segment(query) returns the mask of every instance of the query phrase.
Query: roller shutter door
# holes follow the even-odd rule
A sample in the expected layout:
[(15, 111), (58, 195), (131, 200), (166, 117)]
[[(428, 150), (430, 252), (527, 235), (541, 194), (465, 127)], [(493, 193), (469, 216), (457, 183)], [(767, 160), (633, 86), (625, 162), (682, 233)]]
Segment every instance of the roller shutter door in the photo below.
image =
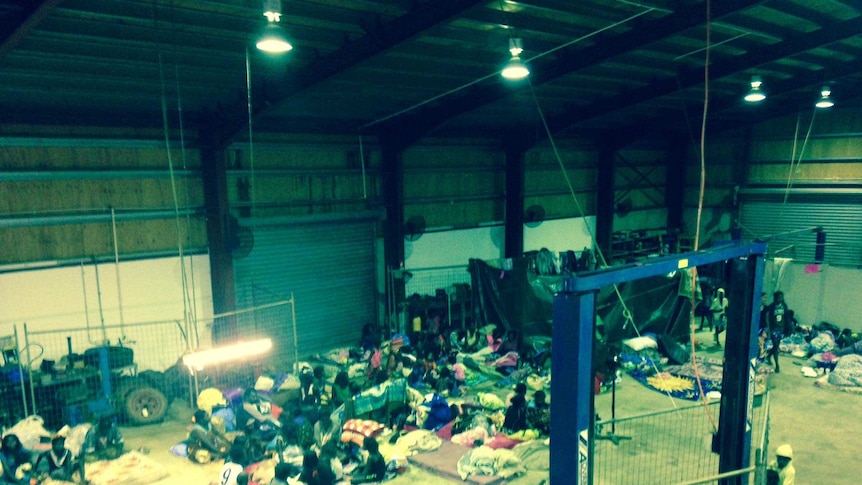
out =
[[(375, 310), (375, 264), (374, 231), (378, 214), (363, 214), (338, 219), (327, 217), (257, 221), (253, 224), (254, 244), (248, 256), (234, 259), (237, 308), (247, 308), (289, 299), (292, 293), (295, 300), (296, 329), (298, 346), (297, 352), (300, 358), (341, 346), (354, 345), (358, 340), (364, 322), (376, 321)], [(285, 322), (275, 343), (291, 347), (293, 338), (290, 322)], [(252, 227), (251, 222), (240, 220), (241, 226)], [(277, 349), (290, 355), (293, 349)]]
[[(854, 204), (825, 202), (821, 203), (810, 201), (783, 204), (779, 201), (771, 202), (760, 200), (751, 200), (747, 201), (743, 200), (741, 207), (740, 220), (744, 238), (751, 239), (790, 232), (821, 225), (826, 233), (826, 242), (824, 262), (832, 265), (850, 267), (862, 267), (862, 204)], [(780, 238), (769, 243), (769, 255), (791, 257), (798, 261), (814, 262), (816, 237), (814, 233), (803, 233), (786, 238)]]

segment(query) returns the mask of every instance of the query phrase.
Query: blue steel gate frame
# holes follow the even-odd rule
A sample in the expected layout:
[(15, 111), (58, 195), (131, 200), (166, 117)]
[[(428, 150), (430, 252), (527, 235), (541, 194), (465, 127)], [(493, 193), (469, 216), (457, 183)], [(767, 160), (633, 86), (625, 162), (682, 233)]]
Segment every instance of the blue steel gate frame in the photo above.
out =
[[(718, 443), (720, 452), (719, 473), (748, 467), (750, 461), (751, 421), (754, 393), (754, 375), (751, 370), (758, 353), (757, 338), (766, 243), (737, 244), (646, 260), (630, 264), (577, 275), (563, 281), (563, 290), (554, 295), (552, 341), (552, 351), (550, 469), (551, 485), (591, 485), (593, 480), (593, 430), (594, 402), (592, 360), (597, 290), (611, 285), (661, 275), (693, 267), (732, 260), (746, 271), (736, 271), (733, 280), (737, 301), (744, 302), (741, 316), (750, 315), (749, 319), (738, 326), (729, 325), (727, 330), (725, 362)], [(743, 482), (740, 476), (720, 482), (724, 485)]]

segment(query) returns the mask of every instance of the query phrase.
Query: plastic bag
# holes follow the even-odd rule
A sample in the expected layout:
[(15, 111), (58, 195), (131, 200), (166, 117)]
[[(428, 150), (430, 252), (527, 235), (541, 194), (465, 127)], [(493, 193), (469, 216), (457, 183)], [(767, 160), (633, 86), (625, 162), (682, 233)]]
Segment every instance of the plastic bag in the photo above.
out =
[(42, 417), (37, 415), (32, 415), (21, 420), (3, 434), (3, 436), (10, 434), (15, 434), (18, 438), (24, 448), (29, 451), (44, 451), (50, 448), (50, 445), (42, 445), (43, 437), (48, 444), (52, 434), (43, 427), (44, 421)]

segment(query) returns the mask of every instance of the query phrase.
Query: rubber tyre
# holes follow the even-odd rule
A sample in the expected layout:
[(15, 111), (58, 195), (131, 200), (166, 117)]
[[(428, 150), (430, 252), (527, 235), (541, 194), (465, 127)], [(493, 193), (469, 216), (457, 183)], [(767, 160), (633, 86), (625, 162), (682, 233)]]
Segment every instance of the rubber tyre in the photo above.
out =
[(166, 414), (168, 406), (168, 401), (164, 393), (153, 387), (145, 386), (139, 386), (128, 391), (123, 398), (123, 406), (126, 417), (131, 425), (143, 425), (156, 423), (162, 421)]

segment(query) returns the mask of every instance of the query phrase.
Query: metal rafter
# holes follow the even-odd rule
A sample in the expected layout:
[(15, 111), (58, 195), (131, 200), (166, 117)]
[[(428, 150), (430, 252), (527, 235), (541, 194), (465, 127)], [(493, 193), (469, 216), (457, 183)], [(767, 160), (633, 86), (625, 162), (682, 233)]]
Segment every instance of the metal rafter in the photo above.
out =
[[(682, 9), (653, 21), (640, 23), (636, 28), (617, 35), (601, 38), (593, 48), (586, 50), (569, 47), (555, 52), (555, 60), (540, 64), (534, 63), (530, 80), (533, 85), (541, 84), (623, 54), (639, 49), (648, 44), (702, 25), (705, 20), (705, 11), (702, 4)], [(412, 128), (412, 138), (417, 139), (438, 125), (451, 118), (471, 111), (504, 98), (512, 94), (512, 86), (496, 78), (483, 84), (481, 90), (474, 86), (450, 97), (447, 101), (433, 108), (418, 110), (410, 115), (393, 119), (387, 124), (398, 127), (399, 131), (403, 131), (406, 125)], [(764, 0), (725, 0), (713, 6), (712, 17), (717, 19), (762, 3)], [(388, 127), (384, 126), (380, 128), (385, 131)]]
[[(862, 16), (845, 22), (837, 23), (822, 29), (777, 43), (756, 48), (743, 55), (713, 63), (710, 67), (710, 78), (715, 79), (724, 77), (817, 48), (831, 44), (856, 35), (862, 30)], [(581, 122), (612, 112), (695, 86), (703, 81), (703, 70), (699, 68), (682, 71), (676, 76), (660, 80), (647, 86), (626, 91), (610, 99), (600, 100), (586, 106), (580, 106), (567, 113), (549, 119), (548, 123), (552, 133), (560, 132)]]
[[(755, 112), (746, 114), (745, 120), (710, 120), (707, 125), (709, 133), (714, 134), (738, 128), (743, 124), (758, 124), (770, 119), (794, 113), (802, 107), (810, 107), (816, 98), (816, 89), (831, 80), (836, 80), (862, 72), (856, 62), (844, 62), (833, 64), (820, 71), (812, 72), (781, 81), (769, 82), (769, 96), (764, 106), (757, 107)], [(648, 136), (664, 130), (667, 126), (663, 121), (666, 117), (659, 116), (627, 127), (621, 127), (615, 130), (618, 147), (623, 147)], [(710, 113), (724, 112), (740, 107), (742, 101), (737, 97), (710, 101)], [(768, 100), (798, 91), (805, 88), (812, 88), (811, 96), (796, 103), (775, 103)], [(842, 95), (842, 100), (859, 98), (858, 90)], [(689, 119), (700, 121), (703, 111), (689, 113)], [(684, 131), (683, 136), (688, 136), (688, 131)]]
[[(339, 50), (318, 60), (294, 73), (279, 86), (269, 86), (262, 99), (253, 100), (253, 120), (257, 120), (271, 110), (277, 109), (290, 97), (328, 79), (416, 36), (427, 30), (451, 19), (475, 6), (488, 0), (436, 0), (421, 4), (406, 14), (383, 23), (375, 27), (366, 27), (370, 30), (366, 35), (346, 44)], [(235, 127), (227, 133), (224, 142), (226, 146), (247, 127), (247, 120)], [(245, 107), (233, 110), (244, 111)], [(236, 117), (241, 120), (246, 118)]]
[(4, 25), (0, 25), (0, 59), (14, 49), (54, 8), (62, 2), (62, 0), (44, 0), (40, 2), (37, 1), (25, 2), (25, 5), (17, 15), (10, 15), (9, 21)]

